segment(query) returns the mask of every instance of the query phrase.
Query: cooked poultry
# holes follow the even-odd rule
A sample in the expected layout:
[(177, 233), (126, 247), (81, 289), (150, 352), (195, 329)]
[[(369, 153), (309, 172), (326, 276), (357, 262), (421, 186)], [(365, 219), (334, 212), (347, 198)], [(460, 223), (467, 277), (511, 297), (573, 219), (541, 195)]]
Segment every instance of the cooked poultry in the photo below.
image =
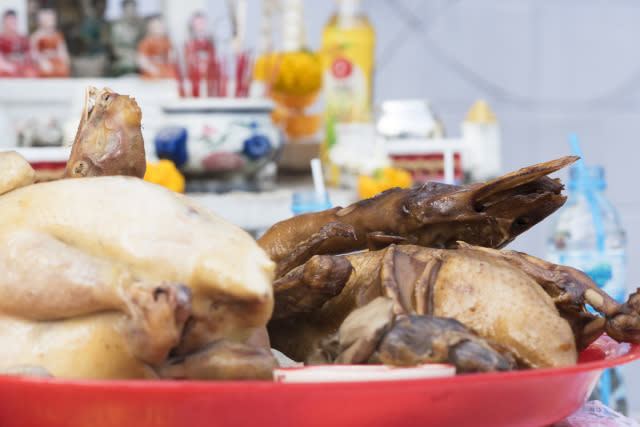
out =
[(141, 121), (142, 113), (135, 100), (128, 96), (118, 94), (106, 88), (99, 89), (90, 86), (85, 93), (85, 102), (79, 126), (72, 148), (71, 154), (63, 177), (85, 177), (115, 175), (125, 175), (143, 177), (146, 169), (146, 162), (143, 137), (141, 131)]
[[(53, 321), (32, 321), (10, 316), (0, 315), (0, 333), (2, 337), (2, 346), (0, 350), (0, 371), (10, 371), (17, 365), (26, 364), (41, 367), (56, 377), (94, 379), (139, 378), (156, 378), (157, 375), (152, 363), (148, 363), (137, 352), (145, 342), (152, 344), (153, 336), (147, 337), (142, 340), (132, 332), (122, 332), (131, 330), (132, 320), (127, 314), (115, 311), (105, 311)], [(169, 326), (176, 321), (167, 318), (162, 324)], [(179, 332), (172, 340), (174, 345), (178, 342), (180, 337)], [(163, 349), (165, 359), (171, 344)], [(156, 310), (152, 305), (149, 310)]]
[[(271, 283), (275, 266), (249, 235), (186, 197), (136, 178), (122, 177), (98, 177), (63, 180), (26, 186), (0, 196), (0, 255), (0, 308), (1, 322), (0, 369), (14, 365), (39, 364), (55, 376), (96, 377), (148, 376), (147, 364), (160, 365), (171, 351), (177, 355), (184, 355), (218, 340), (245, 341), (255, 328), (265, 325), (271, 314), (273, 305)], [(70, 348), (89, 356), (84, 363), (79, 363), (79, 355)], [(47, 344), (38, 344), (43, 336), (47, 338)]]
[[(636, 343), (640, 342), (640, 288), (630, 295), (626, 303), (618, 303), (600, 288), (596, 284), (588, 275), (574, 268), (553, 264), (527, 254), (515, 251), (498, 251), (487, 248), (473, 247), (464, 243), (460, 243), (461, 247), (480, 251), (495, 257), (499, 257), (516, 266), (533, 278), (552, 298), (561, 315), (568, 320), (573, 329), (579, 351), (583, 350), (604, 332), (619, 342), (629, 342)], [(596, 315), (584, 308), (587, 304), (601, 316)]]
[(319, 364), (334, 363), (340, 364), (367, 363), (382, 363), (395, 366), (411, 366), (427, 363), (449, 363), (455, 365), (457, 372), (482, 372), (512, 370), (516, 367), (515, 359), (507, 350), (498, 345), (480, 337), (471, 329), (454, 319), (430, 316), (410, 315), (394, 315), (394, 301), (386, 297), (378, 297), (368, 304), (351, 312), (344, 321), (337, 332), (319, 342), (319, 346), (311, 353), (306, 362), (310, 364)]
[[(276, 306), (280, 305), (278, 296), (280, 283), (287, 283), (287, 295), (296, 295), (296, 288), (304, 289), (310, 286), (307, 279), (326, 274), (325, 267), (339, 262), (335, 258), (348, 259), (353, 269), (343, 269), (332, 278), (332, 289), (343, 288), (337, 296), (309, 305), (302, 304), (300, 310), (287, 309), (290, 316), (270, 321), (269, 330), (274, 347), (297, 360), (304, 360), (316, 348), (321, 340), (336, 332), (349, 314), (381, 295), (391, 298), (395, 315), (427, 315), (453, 318), (472, 328), (482, 336), (507, 348), (523, 367), (563, 366), (576, 363), (578, 353), (605, 331), (616, 340), (640, 342), (640, 293), (635, 292), (625, 304), (617, 304), (601, 290), (584, 274), (572, 268), (554, 265), (518, 252), (496, 250), (461, 244), (461, 248), (454, 250), (426, 248), (410, 245), (391, 246), (384, 250), (340, 256), (318, 255), (305, 264), (293, 269), (274, 283)], [(595, 316), (586, 310), (585, 304), (589, 304), (605, 317)], [(295, 306), (295, 302), (289, 299), (288, 306)]]
[[(461, 372), (511, 369), (515, 366), (557, 366), (575, 363), (577, 352), (604, 330), (618, 339), (640, 340), (640, 292), (623, 305), (611, 301), (583, 276), (521, 254), (465, 246), (457, 250), (421, 248), (412, 244), (450, 249), (458, 239), (498, 249), (560, 207), (565, 201), (562, 184), (545, 176), (577, 160), (572, 156), (528, 167), (484, 184), (453, 186), (432, 183), (409, 190), (395, 189), (348, 207), (299, 216), (273, 226), (256, 244), (247, 234), (185, 197), (133, 177), (143, 177), (146, 165), (140, 126), (141, 113), (134, 99), (105, 90), (90, 89), (64, 177), (76, 179), (33, 185), (33, 170), (15, 154), (0, 154), (0, 270), (0, 372), (21, 371), (84, 378), (123, 378), (138, 377), (232, 379), (269, 378), (276, 362), (271, 353), (245, 343), (253, 332), (267, 323), (274, 307), (272, 281), (275, 277), (275, 312), (269, 328), (276, 347), (301, 360), (306, 357), (327, 362), (381, 362), (399, 365), (438, 361), (454, 363)], [(325, 255), (367, 248), (374, 250), (390, 246), (384, 250), (341, 256)], [(606, 315), (600, 319), (585, 311), (585, 302)]]
[(545, 176), (574, 162), (578, 157), (565, 157), (559, 159), (531, 166), (482, 184), (459, 186), (431, 182), (415, 188), (407, 189), (396, 188), (384, 192), (373, 198), (360, 201), (345, 208), (337, 207), (326, 211), (299, 215), (275, 224), (257, 242), (275, 262), (279, 262), (294, 252), (299, 245), (307, 241), (325, 225), (337, 222), (353, 227), (357, 239), (342, 235), (328, 236), (322, 244), (312, 245), (306, 250), (321, 254), (336, 254), (368, 248), (379, 249), (391, 243), (407, 243), (430, 247), (447, 248), (455, 247), (457, 241), (462, 240), (472, 244), (495, 248), (502, 247), (561, 207), (567, 198), (561, 194), (563, 186), (559, 181)]
[(35, 172), (26, 160), (15, 151), (0, 152), (0, 195), (8, 192), (14, 189), (31, 184), (35, 182)]
[(310, 312), (320, 307), (328, 300), (341, 292), (352, 270), (352, 266), (347, 258), (334, 256), (315, 256), (308, 262), (274, 281), (274, 291), (275, 301), (272, 319), (277, 319), (289, 317), (298, 313)]
[[(91, 378), (153, 377), (157, 374), (216, 377), (269, 376), (275, 362), (272, 354), (260, 350), (250, 351), (241, 347), (254, 330), (265, 325), (273, 309), (271, 282), (275, 266), (249, 235), (186, 197), (139, 179), (113, 175), (143, 176), (146, 168), (140, 109), (132, 98), (103, 89), (88, 88), (84, 109), (65, 174), (66, 178), (81, 178), (31, 185), (34, 171), (17, 153), (0, 153), (2, 176), (0, 184), (0, 262), (0, 372), (25, 366), (47, 371), (56, 376)], [(224, 361), (230, 353), (239, 358), (235, 366)], [(241, 364), (256, 363), (254, 370), (239, 371)]]
[(204, 348), (184, 356), (178, 356), (168, 360), (157, 369), (162, 378), (183, 379), (221, 380), (240, 380), (273, 379), (273, 371), (277, 366), (277, 361), (268, 349), (256, 347), (242, 343), (225, 340), (220, 340)]

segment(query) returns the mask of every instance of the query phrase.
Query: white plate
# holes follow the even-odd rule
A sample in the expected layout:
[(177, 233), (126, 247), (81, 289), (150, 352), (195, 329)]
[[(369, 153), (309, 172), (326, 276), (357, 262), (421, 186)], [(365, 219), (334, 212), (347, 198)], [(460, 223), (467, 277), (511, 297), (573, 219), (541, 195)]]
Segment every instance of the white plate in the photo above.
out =
[(449, 377), (455, 375), (455, 366), (446, 364), (426, 364), (421, 366), (396, 368), (383, 365), (316, 365), (312, 366), (275, 369), (274, 378), (275, 382), (292, 383), (316, 383), (339, 382), (384, 381)]

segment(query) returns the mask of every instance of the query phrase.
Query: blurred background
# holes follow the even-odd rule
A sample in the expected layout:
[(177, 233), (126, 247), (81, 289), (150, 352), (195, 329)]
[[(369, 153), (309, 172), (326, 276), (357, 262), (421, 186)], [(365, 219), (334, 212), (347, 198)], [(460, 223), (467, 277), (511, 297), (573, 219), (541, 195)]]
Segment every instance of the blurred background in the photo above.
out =
[[(628, 290), (640, 285), (640, 264), (633, 262), (640, 254), (640, 192), (631, 192), (630, 174), (635, 170), (640, 136), (640, 55), (637, 54), (637, 40), (640, 39), (640, 3), (631, 0), (362, 0), (360, 8), (369, 20), (375, 39), (371, 73), (371, 108), (367, 120), (375, 125), (373, 139), (389, 140), (399, 136), (381, 128), (382, 118), (408, 110), (426, 127), (406, 140), (433, 139), (434, 147), (440, 147), (449, 140), (457, 154), (463, 153), (462, 165), (454, 163), (453, 182), (471, 182), (475, 177), (490, 177), (571, 153), (569, 135), (574, 132), (579, 138), (586, 164), (604, 166), (607, 198), (616, 209), (626, 233)], [(177, 73), (156, 80), (138, 78), (141, 69), (117, 76), (108, 69), (115, 59), (109, 41), (113, 35), (100, 35), (124, 18), (122, 2), (37, 2), (0, 0), (0, 10), (15, 9), (19, 28), (23, 35), (38, 30), (37, 8), (51, 5), (57, 12), (58, 29), (63, 33), (71, 57), (67, 78), (59, 76), (47, 83), (31, 78), (0, 79), (0, 124), (17, 137), (0, 145), (57, 146), (72, 139), (82, 103), (82, 91), (87, 84), (108, 85), (136, 96), (144, 110), (145, 138), (151, 159), (171, 158), (187, 179), (186, 190), (197, 193), (226, 193), (206, 199), (218, 211), (230, 206), (228, 190), (262, 191), (256, 195), (266, 207), (260, 218), (248, 217), (244, 198), (236, 211), (224, 211), (230, 220), (244, 223), (253, 232), (290, 213), (290, 193), (311, 183), (308, 164), (312, 157), (321, 156), (334, 204), (355, 199), (362, 188), (349, 179), (372, 171), (401, 165), (372, 155), (369, 167), (330, 156), (326, 147), (327, 129), (349, 140), (349, 131), (368, 136), (371, 129), (328, 128), (326, 123), (314, 124), (313, 117), (323, 122), (331, 95), (258, 69), (270, 53), (282, 50), (326, 52), (329, 19), (339, 9), (335, 1), (240, 2), (239, 9), (222, 0), (178, 2), (170, 0), (136, 0), (135, 12), (145, 27), (153, 16), (162, 14), (164, 33), (173, 45)], [(180, 102), (193, 97), (186, 46), (192, 34), (188, 28), (194, 12), (203, 11), (207, 34), (215, 42), (214, 81), (201, 87), (211, 97), (267, 100), (276, 104), (243, 104), (240, 109), (266, 110), (272, 120), (284, 127), (284, 147), (278, 148), (280, 142), (267, 142), (275, 154), (259, 163), (255, 153), (244, 152), (244, 169), (231, 176), (229, 166), (238, 158), (211, 161), (214, 166), (204, 172), (186, 161), (182, 166), (174, 147), (180, 125), (210, 142), (224, 124), (203, 125), (190, 115), (194, 107)], [(483, 137), (497, 139), (484, 161), (500, 160), (489, 171), (465, 167), (463, 121), (493, 126), (498, 133)], [(545, 258), (552, 232), (553, 216), (520, 237), (509, 247)], [(640, 375), (638, 363), (626, 369), (630, 414), (640, 418), (640, 384), (633, 379)], [(29, 142), (29, 124), (47, 117), (44, 127), (53, 129), (50, 141)], [(245, 52), (253, 72), (248, 87), (238, 91), (241, 58)], [(260, 118), (249, 119), (249, 133), (268, 138), (270, 124)], [(80, 58), (96, 54), (107, 58), (97, 68), (83, 68)], [(196, 110), (228, 111), (238, 105), (198, 104)], [(446, 173), (442, 148), (433, 148), (439, 155), (435, 172), (441, 180)], [(271, 183), (265, 189), (237, 179), (245, 173), (248, 179)], [(96, 24), (92, 40), (89, 16), (105, 24)], [(327, 73), (324, 59), (310, 58)], [(327, 163), (334, 163), (342, 173), (339, 178)], [(79, 30), (67, 22), (88, 22)], [(313, 97), (297, 106), (303, 96), (313, 92)], [(314, 65), (300, 73), (311, 76)], [(421, 176), (413, 164), (413, 179)], [(430, 149), (418, 149), (417, 155), (426, 154)], [(249, 163), (261, 170), (249, 172)], [(569, 172), (562, 171), (559, 176), (566, 180)], [(215, 64), (220, 64), (222, 71), (215, 74)], [(253, 139), (256, 147), (267, 143)], [(246, 142), (248, 133), (238, 137)], [(388, 103), (398, 99), (400, 106)]]

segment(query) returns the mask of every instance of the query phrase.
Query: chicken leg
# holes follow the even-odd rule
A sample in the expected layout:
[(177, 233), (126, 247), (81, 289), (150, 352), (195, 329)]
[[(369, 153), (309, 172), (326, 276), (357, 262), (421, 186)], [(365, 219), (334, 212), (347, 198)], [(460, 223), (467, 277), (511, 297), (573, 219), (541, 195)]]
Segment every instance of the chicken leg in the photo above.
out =
[(186, 286), (173, 283), (154, 284), (134, 281), (129, 274), (116, 266), (65, 244), (44, 232), (25, 230), (18, 230), (0, 237), (0, 247), (7, 248), (0, 255), (0, 270), (4, 272), (0, 277), (0, 314), (33, 321), (56, 320), (109, 311), (116, 311), (127, 315), (123, 320), (123, 328), (133, 355), (143, 361), (157, 364), (164, 360), (171, 348), (177, 345), (181, 336), (183, 326), (190, 312), (190, 290)]
[[(133, 316), (142, 316), (139, 300), (143, 294), (172, 294), (171, 299), (177, 298), (179, 307), (189, 307), (190, 291), (187, 287), (171, 284), (152, 284), (134, 280), (130, 272), (121, 265), (96, 257), (67, 244), (45, 232), (26, 229), (22, 229), (0, 236), (0, 247), (6, 248), (0, 254), (0, 269), (4, 274), (0, 275), (0, 313), (17, 316), (33, 320), (53, 320), (111, 310), (118, 310)], [(186, 313), (177, 315), (184, 322)]]

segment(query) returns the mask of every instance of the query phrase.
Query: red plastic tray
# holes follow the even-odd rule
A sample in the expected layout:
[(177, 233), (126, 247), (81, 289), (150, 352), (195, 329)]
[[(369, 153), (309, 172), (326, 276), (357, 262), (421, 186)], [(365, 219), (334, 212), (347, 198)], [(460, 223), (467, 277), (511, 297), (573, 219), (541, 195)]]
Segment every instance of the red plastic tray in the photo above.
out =
[(0, 426), (119, 426), (123, 427), (208, 426), (382, 426), (448, 426), (542, 426), (563, 419), (577, 410), (586, 400), (604, 368), (629, 362), (640, 357), (640, 345), (618, 344), (606, 337), (602, 337), (582, 353), (579, 364), (571, 367), (498, 373), (461, 375), (449, 378), (358, 383), (286, 384), (270, 382), (140, 381), (91, 381), (10, 377), (0, 377)]

